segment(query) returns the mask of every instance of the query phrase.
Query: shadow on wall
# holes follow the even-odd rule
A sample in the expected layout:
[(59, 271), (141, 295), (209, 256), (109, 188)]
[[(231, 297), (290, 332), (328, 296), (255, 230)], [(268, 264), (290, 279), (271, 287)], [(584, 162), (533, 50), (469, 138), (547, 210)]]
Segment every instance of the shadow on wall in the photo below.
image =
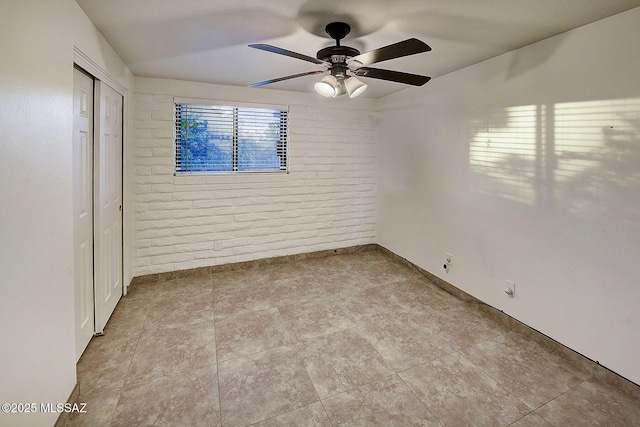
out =
[(640, 98), (518, 106), (491, 111), (490, 116), (472, 121), (469, 157), (472, 191), (498, 197), (551, 212), (561, 212), (573, 217), (591, 218), (612, 215), (617, 219), (633, 224), (640, 224)]

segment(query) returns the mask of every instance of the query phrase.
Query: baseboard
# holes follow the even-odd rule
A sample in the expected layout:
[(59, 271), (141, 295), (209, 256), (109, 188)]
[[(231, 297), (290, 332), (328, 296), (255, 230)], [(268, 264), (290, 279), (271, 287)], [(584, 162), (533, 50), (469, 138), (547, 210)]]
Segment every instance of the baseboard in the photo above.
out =
[(378, 244), (367, 244), (356, 246), (304, 253), (267, 258), (262, 258), (254, 260), (233, 263), (203, 267), (174, 271), (137, 276), (132, 279), (129, 285), (129, 290), (133, 286), (145, 283), (162, 282), (176, 279), (196, 277), (205, 277), (215, 272), (240, 270), (241, 269), (254, 269), (269, 265), (299, 261), (307, 259), (320, 258), (341, 253), (347, 253), (366, 250), (377, 250)]

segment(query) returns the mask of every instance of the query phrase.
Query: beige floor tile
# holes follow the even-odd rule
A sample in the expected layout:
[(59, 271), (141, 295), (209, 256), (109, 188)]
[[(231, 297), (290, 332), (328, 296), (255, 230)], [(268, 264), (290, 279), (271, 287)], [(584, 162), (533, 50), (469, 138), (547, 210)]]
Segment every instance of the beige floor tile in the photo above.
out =
[(333, 425), (372, 426), (441, 426), (437, 420), (401, 379), (394, 375), (331, 397), (322, 401)]
[(202, 267), (198, 268), (194, 268), (189, 270), (182, 270), (164, 273), (159, 276), (159, 283), (167, 283), (172, 281), (179, 284), (180, 280), (186, 284), (197, 283), (199, 286), (209, 282), (207, 281), (211, 279), (211, 268), (207, 267)]
[(139, 340), (131, 365), (127, 379), (127, 384), (144, 381), (154, 378), (168, 375), (185, 370), (209, 365), (216, 363), (214, 322), (203, 322), (198, 324), (181, 326), (170, 328), (145, 328)]
[(413, 366), (433, 360), (456, 351), (447, 342), (413, 319), (412, 313), (399, 313), (387, 318), (380, 318), (375, 321), (361, 325), (358, 329), (373, 345), (392, 367), (397, 372), (404, 370)]
[(353, 268), (359, 271), (368, 271), (383, 266), (398, 267), (398, 265), (381, 253), (377, 251), (356, 251), (356, 252), (341, 254), (340, 256), (342, 260), (349, 268)]
[(245, 283), (239, 286), (227, 286), (216, 288), (214, 295), (214, 311), (216, 320), (253, 311), (258, 311), (276, 307), (283, 304), (300, 303), (320, 298), (325, 296), (322, 290), (318, 288), (312, 275), (299, 273), (291, 277), (281, 278), (268, 280), (264, 277), (257, 278), (250, 282)]
[(79, 404), (85, 403), (84, 413), (75, 412), (70, 414), (69, 422), (66, 427), (84, 427), (109, 426), (112, 420), (121, 393), (121, 389), (108, 389), (106, 390), (97, 392), (87, 397), (85, 396), (81, 397)]
[(324, 275), (334, 273), (340, 274), (345, 272), (345, 268), (347, 265), (344, 260), (342, 255), (328, 255), (330, 256), (309, 259), (302, 262), (308, 273), (316, 275)]
[(445, 340), (453, 347), (457, 349), (463, 349), (481, 342), (498, 336), (508, 332), (508, 328), (473, 308), (460, 306), (459, 308), (437, 313), (434, 322), (434, 328), (437, 329), (439, 336)]
[(407, 383), (420, 399), (444, 426), (504, 426), (521, 418), (529, 412), (527, 406), (516, 398), (461, 355), (456, 352), (431, 362), (420, 365), (399, 373), (400, 377)]
[(418, 277), (384, 285), (380, 289), (389, 299), (403, 308), (406, 312), (414, 312), (426, 314), (444, 314), (451, 310), (463, 308), (464, 304), (442, 290), (438, 288), (422, 277)]
[(294, 350), (288, 347), (281, 347), (252, 355), (223, 361), (218, 364), (219, 386), (222, 425), (226, 427), (237, 426), (243, 426), (270, 418), (318, 401), (318, 397), (302, 362)]
[(402, 274), (408, 270), (400, 269), (398, 265), (380, 253), (373, 251), (366, 251), (347, 254), (342, 256), (346, 266), (345, 270), (350, 276), (350, 287), (355, 291), (361, 290), (387, 283), (401, 280), (405, 278)]
[(384, 320), (407, 312), (402, 307), (390, 299), (381, 287), (373, 287), (368, 289), (362, 290), (350, 296), (338, 301), (340, 306), (356, 325), (361, 325), (370, 323), (374, 323), (379, 320)]
[(579, 356), (566, 348), (562, 348), (567, 352), (571, 352), (570, 357), (563, 357), (558, 351), (559, 344), (554, 342), (549, 342), (545, 345), (538, 342), (529, 340), (526, 336), (519, 334), (523, 339), (531, 342), (531, 344), (543, 348), (546, 352), (549, 361), (557, 366), (560, 366), (574, 376), (586, 381), (592, 377), (597, 366), (591, 362), (584, 359), (579, 359)]
[(217, 356), (220, 361), (247, 355), (282, 346), (290, 341), (289, 334), (278, 309), (274, 308), (266, 310), (254, 311), (222, 319), (216, 322), (216, 336)]
[(355, 328), (346, 330), (301, 341), (296, 344), (297, 349), (320, 397), (323, 398), (340, 393), (390, 375), (394, 372), (390, 366), (371, 344)]
[(257, 282), (264, 282), (258, 269), (235, 269), (233, 270), (213, 272), (211, 278), (212, 287), (214, 291), (234, 289), (241, 289), (252, 286)]
[(122, 297), (111, 316), (104, 330), (105, 336), (113, 336), (119, 338), (126, 338), (137, 339), (142, 331), (149, 309), (148, 305), (136, 295), (129, 295)]
[(111, 426), (116, 427), (141, 426), (145, 425), (184, 426), (220, 426), (220, 421), (217, 376), (215, 364), (191, 370), (187, 370), (174, 374), (131, 385), (127, 385), (123, 390), (120, 401), (114, 414)]
[(416, 277), (418, 273), (414, 270), (402, 266), (391, 260), (379, 252), (373, 251), (349, 254), (344, 254), (344, 260), (347, 265), (347, 269), (355, 270), (359, 276), (367, 278), (373, 286), (391, 283)]
[(214, 300), (214, 315), (216, 320), (245, 313), (273, 308), (270, 302), (270, 295), (271, 291), (267, 282), (261, 281), (257, 281), (240, 285), (236, 287), (231, 286), (227, 286), (216, 289), (213, 296)]
[(213, 290), (213, 283), (210, 274), (206, 276), (202, 276), (186, 277), (162, 281), (158, 283), (156, 289), (157, 293), (163, 293), (167, 292), (172, 293), (176, 292), (185, 294), (192, 293), (199, 293)]
[(265, 261), (255, 265), (241, 266), (233, 270), (225, 271), (214, 271), (211, 277), (214, 289), (224, 288), (228, 286), (235, 287), (242, 287), (248, 285), (252, 286), (258, 283), (271, 283), (278, 280), (294, 278), (308, 273), (304, 260), (296, 261), (262, 260)]
[(547, 423), (544, 419), (535, 413), (531, 413), (517, 421), (509, 425), (509, 427), (552, 427), (551, 424)]
[(378, 286), (380, 285), (394, 283), (412, 278), (415, 274), (410, 270), (404, 268), (397, 265), (391, 261), (388, 261), (377, 265), (373, 268), (369, 268), (362, 270), (362, 276), (367, 277), (373, 286)]
[(350, 319), (336, 303), (330, 299), (316, 299), (311, 301), (295, 304), (290, 304), (280, 305), (278, 309), (292, 339), (301, 340), (327, 334), (354, 327), (353, 323)]
[(315, 402), (310, 405), (299, 408), (283, 414), (255, 424), (256, 427), (332, 427), (332, 426), (321, 402)]
[(617, 427), (625, 427), (640, 426), (640, 399), (637, 394), (633, 396), (628, 395), (595, 380), (588, 380), (573, 388), (535, 412), (552, 425), (557, 426), (583, 425)]
[(182, 326), (194, 324), (209, 321), (213, 321), (214, 317), (213, 306), (213, 291), (209, 289), (199, 291), (193, 290), (182, 292), (176, 290), (163, 292), (156, 296), (150, 303), (144, 326), (150, 328), (158, 328)]
[(352, 295), (362, 290), (373, 286), (368, 279), (359, 276), (357, 271), (351, 270), (345, 267), (340, 271), (332, 270), (324, 273), (320, 272), (313, 273), (314, 280), (313, 284), (319, 289), (323, 296), (338, 299), (338, 300)]
[(557, 365), (549, 352), (538, 345), (530, 342), (515, 334), (508, 333), (461, 350), (465, 357), (526, 404), (531, 409), (535, 409), (555, 398), (581, 382), (580, 378), (575, 376), (565, 368), (568, 364)]
[(77, 373), (80, 396), (82, 397), (109, 389), (118, 389), (123, 387), (137, 344), (138, 338), (119, 338), (111, 334), (93, 338), (77, 364)]
[(264, 264), (256, 266), (254, 268), (261, 278), (269, 282), (273, 282), (278, 280), (294, 278), (306, 274), (308, 271), (305, 265), (305, 260), (293, 261), (284, 261), (276, 259), (271, 260), (266, 260)]
[(270, 307), (276, 307), (285, 304), (292, 304), (301, 303), (325, 297), (322, 290), (315, 286), (316, 280), (311, 274), (303, 274), (289, 278), (270, 281), (268, 287), (269, 291), (265, 297)]
[(145, 301), (153, 297), (157, 293), (159, 281), (155, 280), (153, 281), (149, 281), (144, 283), (140, 283), (130, 287), (127, 294), (126, 299), (130, 300), (134, 300), (140, 302)]

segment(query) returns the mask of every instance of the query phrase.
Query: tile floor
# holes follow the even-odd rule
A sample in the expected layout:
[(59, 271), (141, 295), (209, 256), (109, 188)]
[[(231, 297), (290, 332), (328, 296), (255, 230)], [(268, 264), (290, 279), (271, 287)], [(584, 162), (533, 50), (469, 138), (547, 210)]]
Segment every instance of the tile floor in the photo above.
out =
[(596, 379), (583, 364), (571, 363), (537, 343), (514, 332), (473, 305), (464, 303), (439, 289), (414, 270), (394, 261), (375, 249), (224, 272), (208, 272), (196, 277), (136, 285), (120, 302), (102, 337), (94, 338), (78, 364), (79, 402), (86, 402), (88, 412), (71, 417), (67, 426), (140, 426), (144, 425), (191, 426), (463, 426), (640, 426), (640, 391), (631, 388), (617, 389)]

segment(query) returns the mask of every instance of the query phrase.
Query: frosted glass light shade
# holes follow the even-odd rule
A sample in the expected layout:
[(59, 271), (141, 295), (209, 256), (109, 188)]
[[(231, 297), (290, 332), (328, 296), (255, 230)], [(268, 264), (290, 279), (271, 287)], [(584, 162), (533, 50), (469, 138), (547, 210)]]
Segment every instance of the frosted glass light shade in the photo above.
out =
[(331, 75), (326, 75), (321, 81), (317, 82), (314, 86), (316, 91), (321, 95), (327, 97), (335, 97), (337, 93), (338, 82), (335, 76)]
[(345, 83), (346, 90), (350, 98), (353, 98), (363, 93), (367, 89), (368, 85), (360, 81), (354, 77), (350, 77), (345, 80), (344, 85)]

